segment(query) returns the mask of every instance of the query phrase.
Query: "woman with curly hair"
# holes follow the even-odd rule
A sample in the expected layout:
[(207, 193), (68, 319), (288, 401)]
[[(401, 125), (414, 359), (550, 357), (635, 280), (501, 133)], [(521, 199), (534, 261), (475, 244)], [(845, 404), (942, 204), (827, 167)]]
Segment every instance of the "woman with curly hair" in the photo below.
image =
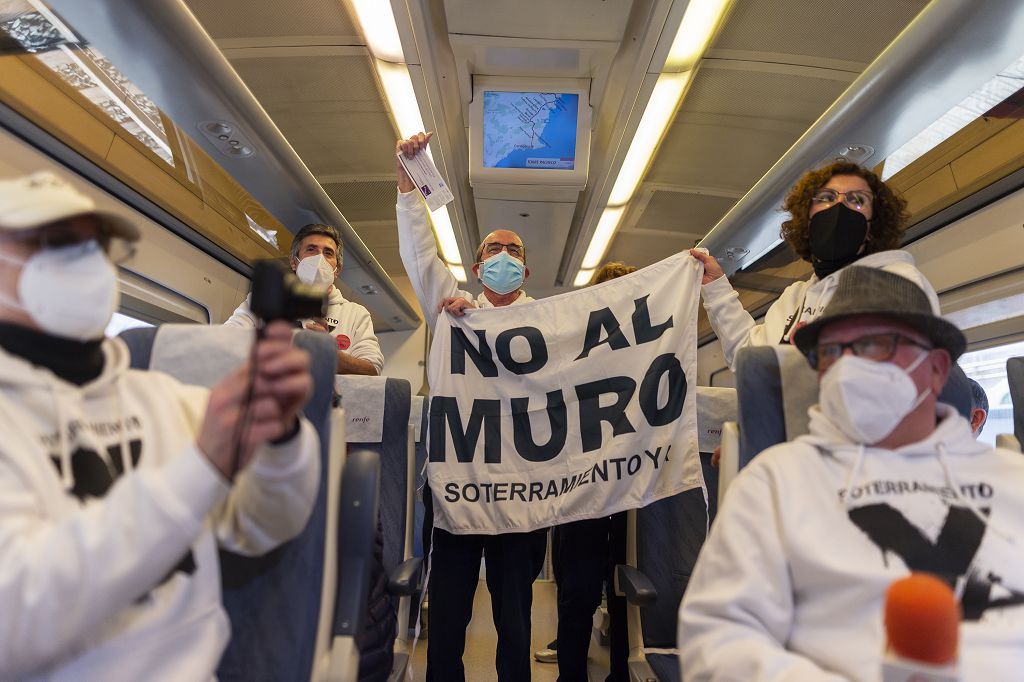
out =
[(814, 272), (810, 279), (790, 285), (770, 307), (762, 324), (756, 324), (750, 314), (746, 312), (716, 259), (696, 249), (689, 252), (705, 266), (702, 282), (702, 297), (712, 327), (721, 341), (726, 362), (734, 370), (737, 351), (744, 346), (789, 343), (793, 331), (819, 316), (835, 290), (840, 269), (852, 264), (880, 268), (908, 278), (926, 291), (936, 315), (940, 312), (937, 295), (908, 252), (898, 250), (908, 217), (905, 201), (891, 189), (872, 171), (849, 162), (835, 162), (825, 167), (805, 173), (787, 195), (783, 207), (791, 216), (781, 227), (781, 235), (798, 256), (812, 264)]

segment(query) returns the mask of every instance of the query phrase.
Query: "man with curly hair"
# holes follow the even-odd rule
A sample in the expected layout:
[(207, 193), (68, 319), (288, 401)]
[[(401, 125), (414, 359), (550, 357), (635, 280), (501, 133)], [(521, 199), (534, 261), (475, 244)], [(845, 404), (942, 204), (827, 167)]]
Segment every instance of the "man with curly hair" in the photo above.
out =
[(831, 299), (841, 270), (851, 264), (879, 268), (908, 278), (925, 291), (935, 314), (940, 312), (937, 295), (908, 252), (898, 250), (908, 218), (905, 201), (870, 170), (843, 160), (805, 173), (787, 195), (783, 207), (791, 216), (781, 227), (781, 235), (798, 256), (812, 264), (815, 273), (810, 279), (790, 285), (768, 310), (762, 323), (757, 325), (743, 306), (716, 259), (696, 249), (690, 253), (705, 264), (701, 295), (712, 327), (721, 341), (726, 362), (733, 370), (737, 352), (741, 347), (790, 343), (792, 332), (817, 318)]

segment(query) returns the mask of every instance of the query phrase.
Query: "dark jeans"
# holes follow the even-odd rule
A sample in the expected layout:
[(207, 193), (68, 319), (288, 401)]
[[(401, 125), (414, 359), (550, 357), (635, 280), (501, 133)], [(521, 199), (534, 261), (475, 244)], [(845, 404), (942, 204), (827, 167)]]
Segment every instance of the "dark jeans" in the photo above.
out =
[(554, 529), (553, 555), (558, 601), (558, 654), (559, 682), (588, 682), (587, 660), (593, 616), (600, 603), (603, 585), (607, 585), (610, 626), (610, 654), (611, 670), (606, 682), (628, 682), (628, 645), (625, 598), (614, 596), (614, 565), (625, 563), (626, 513), (622, 512), (613, 516), (564, 524)]
[(492, 535), (455, 535), (439, 529), (433, 529), (432, 548), (428, 544), (433, 520), (431, 495), (425, 487), (424, 496), (426, 511), (424, 522), (425, 551), (429, 553), (431, 564), (429, 583), (429, 628), (426, 682), (465, 682), (463, 660), (467, 627), (472, 617), (473, 600), (479, 577), (481, 555), (486, 559), (486, 581), (491, 597), (494, 624), (497, 632), (496, 670), (499, 682), (526, 682), (530, 681), (532, 584), (541, 571), (546, 551), (546, 531)]

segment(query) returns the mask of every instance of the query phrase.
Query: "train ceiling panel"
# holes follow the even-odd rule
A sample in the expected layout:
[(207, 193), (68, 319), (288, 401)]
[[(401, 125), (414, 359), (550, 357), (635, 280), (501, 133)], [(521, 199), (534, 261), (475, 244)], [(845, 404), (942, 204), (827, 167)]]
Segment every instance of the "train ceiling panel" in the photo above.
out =
[(345, 36), (361, 42), (358, 29), (341, 2), (334, 0), (303, 0), (299, 2), (255, 2), (251, 0), (187, 0), (186, 3), (214, 40), (248, 38), (259, 38)]
[[(223, 50), (232, 64), (316, 178), (323, 184), (326, 176), (350, 176), (353, 181), (375, 175), (394, 175), (394, 166), (388, 153), (394, 144), (394, 133), (388, 117), (388, 109), (378, 88), (370, 59), (361, 48), (345, 48), (326, 50), (319, 48), (289, 48), (280, 50), (257, 49)], [(338, 204), (339, 209), (351, 221), (347, 206)], [(330, 54), (310, 55), (314, 51), (326, 51)], [(344, 54), (352, 49), (358, 50), (357, 54)], [(273, 55), (259, 56), (268, 52)]]
[(824, 4), (816, 0), (788, 0), (784, 2), (765, 2), (761, 0), (737, 0), (727, 21), (713, 43), (713, 49), (746, 51), (756, 53), (800, 55), (852, 62), (866, 67), (927, 4), (927, 0), (893, 0), (885, 2), (863, 2), (847, 6)]

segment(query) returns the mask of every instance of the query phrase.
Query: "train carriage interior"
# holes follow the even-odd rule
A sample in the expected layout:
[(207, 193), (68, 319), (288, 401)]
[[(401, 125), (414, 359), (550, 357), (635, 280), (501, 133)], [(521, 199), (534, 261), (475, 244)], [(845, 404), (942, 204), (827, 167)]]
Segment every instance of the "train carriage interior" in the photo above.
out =
[[(143, 235), (133, 256), (117, 267), (121, 300), (106, 333), (112, 337), (155, 326), (145, 345), (160, 346), (160, 335), (224, 323), (248, 294), (256, 261), (288, 261), (296, 230), (310, 222), (335, 226), (344, 245), (338, 291), (367, 309), (384, 358), (379, 381), (381, 435), (351, 436), (327, 448), (323, 462), (327, 486), (316, 532), (336, 536), (317, 551), (327, 557), (303, 587), (313, 594), (294, 603), (317, 603), (306, 648), (286, 636), (259, 674), (225, 665), (239, 650), (230, 644), (218, 679), (358, 679), (359, 638), (334, 608), (362, 609), (371, 584), (346, 556), (374, 543), (350, 527), (362, 500), (379, 513), (359, 520), (380, 525), (391, 600), (397, 619), (392, 669), (378, 679), (424, 679), (432, 602), (421, 610), (422, 479), (431, 332), (400, 250), (396, 200), (396, 141), (430, 130), (430, 155), (454, 199), (429, 213), (439, 258), (464, 290), (479, 291), (477, 248), (492, 230), (513, 230), (529, 248), (527, 292), (537, 300), (583, 289), (603, 262), (616, 261), (643, 268), (695, 247), (705, 248), (720, 262), (744, 309), (758, 322), (789, 286), (815, 274), (779, 235), (784, 197), (804, 171), (840, 160), (868, 167), (905, 198), (909, 217), (902, 244), (937, 293), (943, 316), (964, 332), (968, 346), (958, 365), (983, 388), (989, 407), (980, 442), (1007, 445), (1024, 436), (1019, 384), (1006, 364), (1024, 355), (1024, 7), (1018, 0), (868, 0), (846, 8), (803, 0), (300, 0), (0, 0), (0, 170), (4, 179), (44, 170), (54, 172), (101, 207), (131, 220)], [(672, 567), (680, 593), (658, 589), (659, 601), (630, 596), (630, 680), (680, 679), (678, 664), (665, 673), (655, 659), (675, 651), (676, 612), (690, 567)], [(681, 524), (661, 531), (688, 548), (677, 560), (694, 561), (708, 518), (687, 517), (690, 501), (677, 510), (631, 517), (629, 564), (657, 577), (657, 524)], [(466, 680), (495, 680), (496, 635), (483, 573), (465, 643)], [(703, 307), (697, 314), (696, 386), (731, 392), (739, 383)], [(534, 586), (531, 652), (545, 650), (556, 635), (557, 602), (550, 556)], [(262, 616), (263, 635), (238, 626), (233, 610), (262, 593), (232, 592), (224, 583), (229, 615), (239, 640), (277, 648), (273, 616)], [(604, 680), (610, 667), (605, 606), (595, 613), (588, 679)], [(532, 680), (558, 680), (558, 665), (534, 660)], [(548, 141), (536, 129), (558, 115), (562, 138)], [(516, 155), (518, 145), (557, 150), (545, 156)], [(364, 390), (340, 375), (335, 390)], [(285, 662), (308, 657), (292, 678)], [(375, 451), (378, 465), (351, 452)], [(156, 355), (139, 367), (158, 368)]]

